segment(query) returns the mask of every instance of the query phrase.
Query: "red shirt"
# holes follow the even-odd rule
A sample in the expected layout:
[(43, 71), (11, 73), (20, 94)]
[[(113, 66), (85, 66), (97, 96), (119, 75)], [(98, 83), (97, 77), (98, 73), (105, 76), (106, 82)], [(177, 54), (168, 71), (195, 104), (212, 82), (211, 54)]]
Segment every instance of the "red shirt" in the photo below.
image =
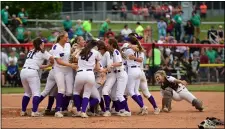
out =
[(205, 55), (201, 55), (200, 58), (200, 63), (203, 64), (208, 64), (209, 62), (209, 60), (207, 56)]

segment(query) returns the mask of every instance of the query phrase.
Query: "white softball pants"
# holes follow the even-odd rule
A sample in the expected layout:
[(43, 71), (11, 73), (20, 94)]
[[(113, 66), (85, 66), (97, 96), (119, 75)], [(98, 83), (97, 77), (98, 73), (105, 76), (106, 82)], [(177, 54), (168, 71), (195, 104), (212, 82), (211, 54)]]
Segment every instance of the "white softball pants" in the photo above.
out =
[[(150, 94), (149, 90), (146, 77), (144, 72), (142, 69), (141, 71), (140, 86), (140, 88), (143, 94), (146, 98), (149, 98), (151, 96), (151, 92)], [(140, 95), (140, 93), (138, 89), (139, 88), (135, 88), (135, 94)]]
[(73, 95), (81, 95), (82, 89), (83, 91), (83, 99), (84, 97), (86, 98), (90, 98), (90, 96), (92, 92), (92, 90), (95, 85), (95, 76), (93, 71), (89, 71), (83, 70), (85, 71), (77, 72), (75, 79), (75, 82), (73, 91)]
[(134, 68), (128, 67), (128, 79), (129, 81), (127, 83), (127, 91), (130, 96), (132, 96), (136, 94), (136, 95), (139, 94), (140, 94), (138, 90), (140, 85), (141, 73), (141, 69), (138, 67)]
[(48, 75), (46, 84), (45, 88), (41, 93), (42, 96), (45, 97), (49, 94), (49, 96), (55, 96), (57, 93), (57, 89), (56, 82), (54, 76), (54, 70), (52, 70), (54, 69), (50, 70)]
[(41, 86), (39, 74), (37, 70), (29, 69), (22, 69), (20, 75), (22, 84), (25, 91), (24, 95), (30, 97), (33, 95), (34, 96), (39, 96), (40, 98), (40, 86)]
[(73, 72), (72, 68), (69, 68), (69, 67), (65, 69), (66, 68), (61, 69), (56, 67), (54, 67), (54, 76), (58, 89), (58, 93), (59, 93), (63, 94), (67, 96), (71, 96), (72, 95), (73, 87), (74, 78), (73, 76)]
[(112, 89), (112, 88), (116, 82), (116, 74), (112, 71), (111, 73), (107, 74), (106, 81), (102, 89), (102, 95), (109, 95)]

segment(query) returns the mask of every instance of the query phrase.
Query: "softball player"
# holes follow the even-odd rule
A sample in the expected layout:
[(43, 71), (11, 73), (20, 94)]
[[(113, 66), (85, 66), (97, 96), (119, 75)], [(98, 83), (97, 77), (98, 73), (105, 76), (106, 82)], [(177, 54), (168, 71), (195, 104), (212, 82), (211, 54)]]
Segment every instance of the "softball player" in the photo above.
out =
[(22, 84), (25, 91), (22, 101), (22, 110), (20, 114), (23, 116), (27, 115), (26, 110), (28, 104), (30, 99), (31, 95), (33, 95), (33, 106), (31, 116), (36, 117), (43, 116), (38, 112), (38, 108), (40, 97), (40, 80), (38, 71), (43, 68), (45, 68), (49, 66), (49, 65), (42, 66), (44, 60), (50, 60), (52, 63), (54, 60), (53, 56), (46, 51), (44, 51), (44, 42), (39, 38), (38, 38), (33, 41), (33, 43), (34, 49), (32, 50), (28, 53), (27, 58), (23, 67), (20, 74)]
[(58, 89), (58, 93), (56, 99), (56, 110), (55, 117), (63, 117), (63, 115), (61, 111), (66, 111), (69, 104), (70, 99), (72, 95), (73, 83), (74, 78), (73, 77), (73, 69), (76, 70), (77, 68), (77, 66), (73, 64), (69, 63), (70, 52), (71, 48), (70, 43), (67, 43), (68, 39), (68, 35), (67, 32), (64, 31), (60, 33), (57, 39), (57, 43), (52, 47), (52, 51), (55, 58), (54, 66), (54, 76)]
[(116, 74), (112, 71), (110, 67), (113, 62), (113, 57), (111, 52), (111, 55), (109, 51), (107, 51), (107, 48), (104, 42), (103, 41), (99, 41), (98, 48), (99, 52), (103, 55), (101, 60), (100, 63), (101, 64), (104, 69), (105, 67), (105, 69), (107, 73), (106, 81), (102, 89), (102, 94), (104, 99), (105, 105), (105, 111), (103, 115), (103, 116), (108, 117), (106, 116), (111, 116), (110, 109), (110, 101), (111, 103), (110, 93), (113, 86), (116, 81)]
[(193, 107), (194, 105), (196, 109), (200, 111), (203, 111), (203, 106), (202, 102), (198, 99), (190, 92), (189, 93), (188, 89), (184, 86), (188, 84), (187, 83), (186, 81), (179, 80), (171, 76), (167, 76), (165, 72), (166, 71), (160, 70), (155, 73), (155, 80), (159, 83), (161, 83), (161, 93), (163, 97), (162, 102), (162, 110), (166, 112), (170, 112), (172, 108), (171, 109), (171, 105), (172, 99), (176, 101), (186, 100), (188, 102), (192, 104)]
[(125, 56), (121, 55), (120, 49), (118, 45), (118, 43), (116, 39), (109, 39), (108, 44), (109, 42), (108, 49), (113, 51), (113, 63), (111, 65), (111, 69), (112, 67), (116, 75), (116, 100), (117, 100), (115, 104), (119, 108), (120, 112), (117, 114), (120, 116), (131, 116), (131, 112), (128, 110), (125, 109), (129, 109), (127, 104), (126, 100), (123, 95), (124, 95), (126, 87), (127, 81), (127, 74), (124, 67), (123, 63), (122, 56), (124, 57)]
[(129, 36), (130, 40), (130, 43), (133, 45), (137, 45), (138, 47), (138, 51), (134, 51), (133, 49), (128, 49), (125, 51), (125, 55), (127, 56), (128, 80), (129, 80), (127, 86), (127, 91), (134, 101), (139, 105), (141, 109), (139, 113), (143, 115), (148, 114), (147, 107), (144, 105), (143, 100), (138, 97), (139, 94), (140, 96), (139, 90), (141, 76), (141, 72), (140, 65), (143, 61), (143, 57), (139, 55), (142, 51), (143, 53), (143, 49), (140, 45), (136, 37), (134, 36)]
[[(87, 118), (88, 116), (86, 113), (86, 111), (89, 101), (90, 96), (93, 88), (95, 84), (95, 76), (93, 71), (96, 64), (96, 66), (98, 70), (100, 69), (99, 62), (101, 58), (101, 54), (93, 48), (97, 46), (97, 41), (93, 40), (91, 40), (83, 50), (82, 50), (78, 59), (78, 67), (77, 74), (75, 78), (75, 82), (73, 92), (73, 96), (74, 104), (77, 109), (78, 113), (81, 110), (81, 115), (79, 115), (83, 118)], [(99, 103), (98, 99), (91, 99), (90, 102), (90, 107), (92, 107)], [(80, 95), (82, 91), (83, 89), (83, 93), (82, 95), (83, 99), (81, 101)], [(82, 106), (82, 111), (80, 108), (81, 104)]]

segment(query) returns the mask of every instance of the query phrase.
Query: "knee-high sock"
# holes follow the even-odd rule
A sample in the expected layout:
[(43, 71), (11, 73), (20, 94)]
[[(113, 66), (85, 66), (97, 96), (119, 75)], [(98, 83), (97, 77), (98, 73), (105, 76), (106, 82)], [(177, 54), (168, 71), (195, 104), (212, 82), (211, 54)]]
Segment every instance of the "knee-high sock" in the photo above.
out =
[(43, 101), (45, 97), (41, 95), (39, 100), (39, 104), (40, 103)]
[(78, 112), (81, 111), (81, 103), (82, 99), (80, 95), (73, 95), (74, 106), (76, 107)]
[(156, 102), (153, 96), (151, 95), (148, 99), (149, 101), (152, 105), (154, 109), (157, 108)]
[(110, 109), (110, 102), (111, 100), (109, 96), (107, 95), (103, 95), (105, 103), (106, 109), (105, 107), (106, 111), (109, 111)]
[(28, 104), (30, 100), (30, 97), (27, 96), (23, 96), (22, 101), (22, 111), (25, 112)]
[(101, 97), (100, 107), (103, 112), (107, 111), (105, 110), (104, 99)]
[(133, 95), (132, 98), (141, 108), (145, 105), (139, 100), (139, 99), (137, 95)]
[(61, 111), (62, 110), (63, 98), (63, 94), (62, 93), (58, 93), (56, 99), (56, 111)]
[(68, 108), (69, 102), (71, 98), (71, 96), (65, 96), (64, 98), (62, 111), (69, 109)]
[(32, 101), (33, 105), (32, 112), (37, 112), (38, 108), (39, 102), (40, 97), (38, 96), (34, 96), (33, 99), (33, 103)]
[(49, 96), (48, 99), (48, 104), (47, 109), (50, 110), (51, 110), (54, 103), (54, 98), (55, 100), (54, 96)]
[(89, 99), (85, 97), (82, 99), (82, 112), (86, 112), (87, 107), (88, 105)]

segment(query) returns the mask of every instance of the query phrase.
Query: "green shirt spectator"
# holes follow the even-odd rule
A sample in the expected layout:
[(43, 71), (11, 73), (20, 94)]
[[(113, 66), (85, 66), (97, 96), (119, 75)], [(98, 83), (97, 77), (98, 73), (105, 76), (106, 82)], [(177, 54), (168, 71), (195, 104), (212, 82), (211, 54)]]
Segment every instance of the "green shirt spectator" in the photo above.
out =
[(179, 13), (180, 14), (176, 14), (174, 17), (175, 22), (181, 24), (182, 24), (183, 19), (182, 18), (181, 14)]
[(143, 33), (144, 29), (138, 21), (136, 25), (137, 25), (137, 26), (135, 30), (135, 31), (139, 36), (143, 36)]
[(28, 13), (24, 11), (26, 10), (23, 8), (22, 7), (21, 12), (18, 13), (18, 17), (21, 19), (23, 24), (26, 25), (27, 23)]
[(18, 28), (17, 26), (16, 32), (16, 36), (17, 40), (21, 43), (24, 43), (24, 36), (25, 30), (23, 26), (22, 27), (22, 23)]
[[(154, 66), (159, 66), (161, 63), (161, 59), (162, 55), (161, 57), (161, 52), (158, 48), (154, 48)], [(152, 61), (152, 56), (149, 56), (151, 57), (146, 60), (147, 63), (145, 64), (149, 64), (147, 65), (152, 66), (153, 62)], [(151, 51), (150, 54), (152, 53)]]
[(56, 35), (55, 37), (55, 32), (52, 32), (52, 35), (49, 36), (47, 40), (49, 41), (47, 42), (54, 43), (57, 39)]
[(100, 32), (104, 32), (103, 33), (107, 32), (107, 31), (109, 27), (108, 23), (106, 21), (101, 25), (100, 30)]
[(210, 49), (206, 51), (206, 54), (209, 59), (210, 63), (215, 63), (215, 61), (217, 57), (217, 52), (211, 48), (208, 48)]
[(5, 8), (1, 10), (1, 15), (3, 23), (7, 25), (8, 23), (8, 16), (9, 18), (8, 9), (10, 7), (6, 6)]
[(66, 16), (66, 20), (63, 21), (63, 25), (66, 32), (68, 32), (72, 27), (72, 21), (71, 21), (69, 16)]
[(84, 21), (82, 25), (83, 26), (83, 30), (89, 33), (90, 33), (92, 28), (91, 27), (92, 19), (91, 19), (87, 21)]
[(199, 15), (198, 14), (194, 14), (191, 18), (191, 20), (192, 24), (196, 27), (199, 27), (201, 23), (201, 20)]

